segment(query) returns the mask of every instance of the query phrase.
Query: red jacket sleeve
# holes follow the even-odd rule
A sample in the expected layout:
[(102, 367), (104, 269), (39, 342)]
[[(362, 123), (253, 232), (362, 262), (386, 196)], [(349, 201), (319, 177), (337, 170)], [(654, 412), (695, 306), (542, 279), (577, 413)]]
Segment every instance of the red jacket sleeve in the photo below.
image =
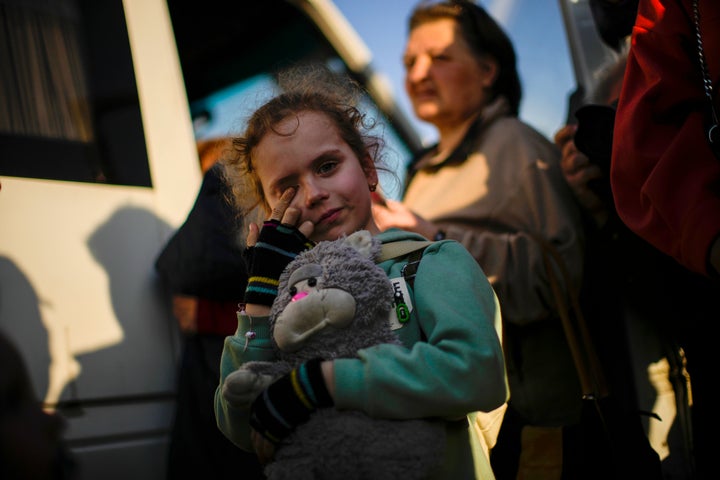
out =
[(239, 301), (225, 301), (209, 299), (210, 298), (199, 297), (197, 311), (197, 332), (203, 334), (213, 334), (227, 336), (234, 334), (238, 326), (237, 313), (239, 306)]
[[(690, 0), (642, 0), (639, 6), (626, 73), (616, 115), (611, 170), (611, 183), (618, 213), (630, 229), (695, 272), (707, 274), (707, 259), (712, 242), (720, 232), (720, 160), (713, 155), (705, 135), (705, 113), (703, 109), (707, 104), (697, 59), (697, 51)], [(701, 24), (706, 60), (716, 92), (720, 66), (720, 2), (704, 0), (701, 4)]]

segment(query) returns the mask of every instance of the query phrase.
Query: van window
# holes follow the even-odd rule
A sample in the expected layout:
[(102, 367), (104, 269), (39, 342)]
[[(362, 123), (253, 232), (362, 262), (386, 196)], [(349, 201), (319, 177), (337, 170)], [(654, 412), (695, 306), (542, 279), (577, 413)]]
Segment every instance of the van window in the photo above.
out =
[(151, 187), (151, 180), (122, 0), (56, 0), (49, 2), (42, 0), (0, 0), (0, 12), (4, 21), (0, 23), (0, 175), (45, 179)]

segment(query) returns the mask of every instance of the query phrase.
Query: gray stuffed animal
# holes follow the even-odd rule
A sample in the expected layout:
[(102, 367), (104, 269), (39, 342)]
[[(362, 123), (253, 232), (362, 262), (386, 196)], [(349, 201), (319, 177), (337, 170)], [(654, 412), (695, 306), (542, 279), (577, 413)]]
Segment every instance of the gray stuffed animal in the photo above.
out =
[[(319, 242), (313, 249), (301, 253), (288, 266), (280, 278), (279, 293), (271, 309), (270, 326), (277, 357), (275, 362), (248, 362), (227, 378), (225, 382), (235, 382), (231, 389), (238, 391), (240, 382), (253, 392), (248, 394), (248, 406), (261, 390), (278, 378), (304, 362), (313, 359), (358, 358), (357, 351), (382, 343), (401, 344), (390, 328), (389, 316), (393, 306), (392, 286), (384, 271), (374, 263), (382, 246), (365, 230), (334, 241)], [(273, 461), (265, 467), (268, 480), (335, 479), (347, 480), (424, 479), (433, 474), (442, 462), (445, 445), (444, 422), (425, 420), (393, 420), (372, 418), (363, 412), (323, 407), (315, 411), (307, 422), (300, 425), (277, 446)]]

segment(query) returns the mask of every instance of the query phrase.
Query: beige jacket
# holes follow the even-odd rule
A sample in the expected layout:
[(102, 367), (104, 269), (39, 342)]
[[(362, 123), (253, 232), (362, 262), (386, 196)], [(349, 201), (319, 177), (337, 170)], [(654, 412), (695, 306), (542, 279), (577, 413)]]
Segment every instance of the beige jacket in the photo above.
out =
[(528, 421), (537, 425), (554, 426), (574, 423), (579, 419), (581, 391), (574, 366), (559, 319), (554, 311), (555, 303), (543, 261), (542, 247), (529, 235), (530, 231), (554, 245), (563, 258), (572, 283), (579, 290), (583, 270), (584, 240), (579, 210), (560, 170), (560, 153), (552, 143), (535, 130), (509, 114), (505, 100), (500, 98), (485, 109), (459, 146), (447, 160), (432, 164), (426, 155), (411, 171), (404, 201), (410, 209), (441, 226), (450, 238), (460, 241), (476, 259), (488, 277), (499, 298), (503, 315), (505, 353), (510, 391), (510, 405)]
[(489, 278), (501, 301), (505, 321), (521, 326), (547, 317), (554, 302), (543, 264), (541, 247), (526, 234), (532, 231), (553, 243), (563, 257), (575, 286), (579, 288), (582, 273), (583, 241), (580, 213), (559, 168), (560, 152), (548, 139), (510, 114), (506, 101), (500, 98), (487, 107), (459, 146), (446, 161), (433, 164), (425, 159), (416, 164), (403, 201), (413, 211), (441, 226), (450, 238), (460, 241), (477, 260)]

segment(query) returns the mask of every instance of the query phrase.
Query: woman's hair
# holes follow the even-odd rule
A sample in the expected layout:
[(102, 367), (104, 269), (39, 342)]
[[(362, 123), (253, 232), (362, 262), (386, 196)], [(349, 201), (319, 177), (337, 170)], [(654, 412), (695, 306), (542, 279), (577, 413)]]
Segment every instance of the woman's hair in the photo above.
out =
[(281, 93), (269, 100), (252, 114), (242, 135), (233, 139), (231, 152), (223, 161), (225, 168), (225, 177), (232, 191), (233, 200), (240, 215), (246, 215), (261, 206), (268, 214), (270, 210), (255, 168), (255, 150), (262, 139), (269, 133), (292, 136), (293, 132), (281, 134), (275, 127), (289, 117), (296, 117), (303, 112), (318, 112), (326, 115), (335, 125), (340, 135), (361, 162), (370, 157), (375, 165), (362, 165), (365, 171), (372, 168), (388, 171), (381, 163), (380, 153), (384, 144), (383, 139), (368, 132), (377, 125), (373, 119), (368, 119), (358, 106), (364, 92), (361, 86), (347, 76), (334, 73), (324, 65), (296, 65), (277, 74), (277, 80)]
[(446, 1), (421, 1), (412, 12), (409, 18), (408, 27), (410, 31), (423, 24), (441, 19), (450, 19), (456, 22), (463, 38), (470, 47), (477, 58), (481, 59), (486, 56), (492, 57), (498, 64), (498, 76), (495, 81), (492, 90), (493, 98), (501, 95), (507, 98), (513, 115), (518, 115), (522, 94), (522, 89), (516, 65), (516, 56), (512, 42), (501, 27), (480, 5), (468, 0), (450, 0)]

